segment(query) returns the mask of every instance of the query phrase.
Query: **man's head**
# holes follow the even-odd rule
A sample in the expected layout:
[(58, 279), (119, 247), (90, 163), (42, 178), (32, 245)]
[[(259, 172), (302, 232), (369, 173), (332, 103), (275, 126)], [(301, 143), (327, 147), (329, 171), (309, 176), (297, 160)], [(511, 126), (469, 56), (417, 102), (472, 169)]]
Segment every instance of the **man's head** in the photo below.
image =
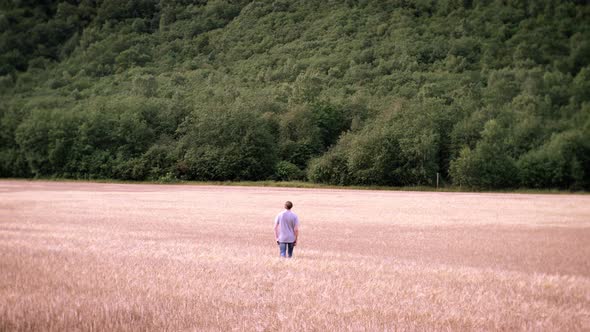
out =
[(293, 203), (291, 201), (287, 201), (285, 204), (285, 208), (288, 210), (289, 210), (293, 207)]

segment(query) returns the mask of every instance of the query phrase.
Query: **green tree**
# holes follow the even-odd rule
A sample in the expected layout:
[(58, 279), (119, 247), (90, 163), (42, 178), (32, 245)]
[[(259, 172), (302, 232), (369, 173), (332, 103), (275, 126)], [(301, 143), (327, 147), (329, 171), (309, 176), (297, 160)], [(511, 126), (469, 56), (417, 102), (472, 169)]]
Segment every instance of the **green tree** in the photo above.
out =
[(518, 185), (518, 171), (514, 159), (508, 154), (508, 147), (506, 143), (506, 135), (505, 128), (502, 128), (496, 120), (491, 120), (486, 123), (482, 134), (482, 138), (477, 144), (474, 150), (466, 147), (462, 150), (458, 158), (451, 163), (451, 175), (454, 183), (461, 186), (480, 188), (500, 188), (513, 187)]
[(206, 112), (195, 111), (187, 122), (183, 124), (183, 131), (184, 135), (180, 141), (182, 154), (182, 163), (187, 165), (186, 173), (182, 173), (178, 175), (189, 179), (208, 180), (263, 180), (274, 174), (277, 157), (275, 138), (271, 134), (266, 121), (256, 114), (246, 111), (222, 110), (216, 112), (212, 111)]

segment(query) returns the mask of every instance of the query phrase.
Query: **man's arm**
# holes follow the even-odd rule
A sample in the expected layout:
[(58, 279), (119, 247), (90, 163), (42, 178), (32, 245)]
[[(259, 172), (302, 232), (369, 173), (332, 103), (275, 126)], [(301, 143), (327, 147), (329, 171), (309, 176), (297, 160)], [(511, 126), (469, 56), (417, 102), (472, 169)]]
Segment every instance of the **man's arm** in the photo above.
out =
[(275, 233), (275, 240), (278, 241), (279, 233), (279, 223), (275, 223), (274, 231)]
[(299, 230), (299, 227), (297, 223), (294, 228), (295, 240), (294, 244), (298, 243), (297, 242)]

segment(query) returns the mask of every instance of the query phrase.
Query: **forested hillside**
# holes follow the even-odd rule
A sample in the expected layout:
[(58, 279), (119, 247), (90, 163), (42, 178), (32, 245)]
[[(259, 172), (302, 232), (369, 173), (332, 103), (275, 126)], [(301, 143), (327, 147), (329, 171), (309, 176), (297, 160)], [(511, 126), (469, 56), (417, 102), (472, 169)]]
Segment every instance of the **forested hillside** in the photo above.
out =
[(590, 189), (590, 6), (586, 1), (526, 0), (328, 0), (224, 1), (186, 0), (71, 0), (65, 1), (1, 0), (0, 5), (0, 177), (104, 178), (134, 180), (300, 180), (343, 185), (433, 185), (438, 171), (446, 185), (480, 188), (539, 188)]

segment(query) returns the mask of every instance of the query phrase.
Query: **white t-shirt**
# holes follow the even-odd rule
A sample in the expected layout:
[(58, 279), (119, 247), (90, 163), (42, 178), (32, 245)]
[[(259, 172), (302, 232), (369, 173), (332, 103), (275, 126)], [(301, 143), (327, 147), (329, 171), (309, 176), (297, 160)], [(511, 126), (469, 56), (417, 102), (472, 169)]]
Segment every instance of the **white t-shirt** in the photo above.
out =
[(279, 230), (278, 241), (281, 242), (291, 243), (295, 242), (295, 231), (294, 233), (295, 226), (299, 226), (299, 221), (297, 215), (289, 210), (285, 210), (278, 214), (275, 219), (275, 225), (279, 224)]

